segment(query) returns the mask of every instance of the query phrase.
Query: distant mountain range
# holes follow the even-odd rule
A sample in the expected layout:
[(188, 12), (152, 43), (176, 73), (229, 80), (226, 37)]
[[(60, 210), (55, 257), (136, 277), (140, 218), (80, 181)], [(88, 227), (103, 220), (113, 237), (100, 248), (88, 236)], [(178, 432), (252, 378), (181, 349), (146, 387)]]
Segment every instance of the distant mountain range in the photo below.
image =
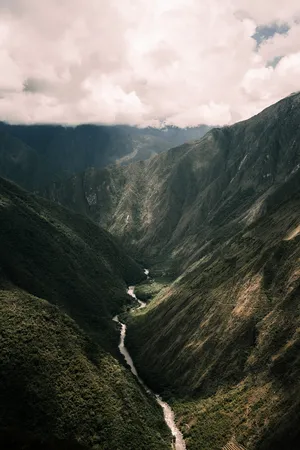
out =
[(126, 164), (135, 160), (143, 160), (189, 140), (195, 139), (203, 136), (210, 127), (206, 126), (183, 129), (172, 127), (166, 127), (162, 129), (148, 128), (139, 128), (127, 126), (108, 126), (84, 125), (73, 127), (38, 125), (11, 125), (1, 122), (0, 127), (0, 176), (8, 178), (30, 190), (39, 189), (56, 180), (60, 180), (75, 173), (83, 171), (90, 167), (100, 168), (112, 164)]

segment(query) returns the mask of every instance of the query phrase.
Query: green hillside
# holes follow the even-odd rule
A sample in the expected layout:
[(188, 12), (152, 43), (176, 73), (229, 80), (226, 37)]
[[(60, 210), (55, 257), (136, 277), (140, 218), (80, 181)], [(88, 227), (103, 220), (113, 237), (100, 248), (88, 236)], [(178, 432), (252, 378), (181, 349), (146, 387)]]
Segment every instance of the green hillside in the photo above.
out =
[(143, 313), (136, 316), (130, 323), (127, 343), (143, 378), (157, 390), (163, 392), (170, 398), (185, 435), (189, 449), (221, 449), (233, 435), (248, 449), (298, 449), (300, 440), (299, 430), (300, 374), (300, 315), (299, 311), (300, 227), (299, 223), (300, 189), (288, 202), (284, 202), (269, 215), (209, 251), (177, 280), (161, 291)]
[(4, 179), (0, 179), (0, 310), (0, 442), (5, 444), (5, 448), (85, 448), (117, 450), (126, 448), (139, 449), (169, 449), (171, 440), (159, 406), (145, 394), (127, 369), (123, 367), (117, 359), (118, 332), (111, 318), (131, 301), (126, 292), (126, 284), (136, 282), (144, 278), (143, 271), (133, 260), (126, 256), (122, 249), (106, 231), (100, 229), (89, 220), (42, 199), (29, 194)]

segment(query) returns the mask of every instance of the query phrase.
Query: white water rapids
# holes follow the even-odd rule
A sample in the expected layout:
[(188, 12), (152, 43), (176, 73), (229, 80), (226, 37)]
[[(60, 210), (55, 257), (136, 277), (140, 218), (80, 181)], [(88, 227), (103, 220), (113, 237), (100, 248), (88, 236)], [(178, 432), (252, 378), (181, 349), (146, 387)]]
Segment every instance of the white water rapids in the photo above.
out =
[[(178, 450), (186, 450), (186, 446), (182, 434), (176, 425), (174, 413), (170, 406), (165, 402), (156, 394), (155, 394), (147, 387), (139, 376), (135, 367), (132, 359), (125, 345), (125, 341), (127, 326), (119, 321), (118, 315), (112, 319), (116, 322), (121, 325), (120, 334), (120, 339), (119, 348), (120, 352), (124, 357), (126, 362), (130, 367), (132, 373), (136, 377), (147, 393), (154, 395), (158, 404), (162, 407), (165, 421), (171, 432), (174, 440), (173, 449)], [(129, 295), (136, 299), (139, 305), (136, 309), (143, 309), (147, 304), (138, 299), (134, 293), (134, 286), (130, 286), (127, 291)], [(149, 271), (145, 268), (145, 274), (148, 275)]]

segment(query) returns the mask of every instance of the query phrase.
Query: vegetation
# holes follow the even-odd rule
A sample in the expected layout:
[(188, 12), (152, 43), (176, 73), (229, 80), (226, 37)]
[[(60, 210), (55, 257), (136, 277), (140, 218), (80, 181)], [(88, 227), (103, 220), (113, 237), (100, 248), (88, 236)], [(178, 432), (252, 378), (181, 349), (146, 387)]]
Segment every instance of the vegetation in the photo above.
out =
[(300, 339), (300, 318), (298, 304), (299, 285), (300, 231), (298, 215), (300, 200), (300, 192), (287, 201), (274, 208), (270, 213), (222, 244), (216, 245), (203, 258), (181, 277), (159, 293), (144, 311), (130, 318), (127, 342), (139, 371), (146, 382), (155, 390), (163, 393), (172, 404), (190, 449), (221, 449), (233, 436), (248, 449), (299, 449), (300, 436), (298, 428), (300, 392), (300, 361), (299, 357)]
[(199, 140), (172, 149), (146, 161), (136, 162), (125, 167), (109, 166), (102, 170), (93, 169), (51, 186), (43, 193), (51, 199), (87, 215), (114, 235), (138, 258), (175, 276), (182, 273), (210, 251), (209, 246), (224, 242), (268, 212), (274, 202), (278, 205), (284, 197), (279, 198), (280, 188), (289, 196), (297, 189), (297, 172), (300, 166), (300, 155), (297, 143), (300, 139), (299, 123), (300, 119), (299, 93), (285, 99), (245, 122), (241, 122), (231, 127), (215, 128)]
[(100, 229), (89, 220), (27, 193), (7, 181), (0, 179), (0, 213), (1, 217), (0, 240), (0, 367), (0, 440), (8, 448), (68, 448), (72, 449), (89, 448), (96, 450), (149, 449), (170, 449), (171, 437), (163, 420), (162, 411), (155, 401), (145, 393), (127, 369), (116, 359), (117, 354), (118, 331), (110, 318), (131, 301), (126, 292), (126, 283), (134, 283), (144, 278), (143, 270), (128, 257), (108, 233)]
[(139, 284), (135, 287), (135, 294), (140, 300), (147, 301), (151, 300), (160, 292), (166, 287), (170, 284), (170, 279), (166, 277), (158, 277), (160, 278), (151, 279)]
[[(124, 292), (124, 280), (132, 284), (142, 278), (141, 270), (123, 254), (120, 242), (150, 269), (157, 282), (144, 284), (135, 291), (145, 299), (153, 298), (146, 308), (124, 316), (128, 322), (127, 343), (141, 376), (154, 391), (159, 392), (172, 404), (190, 450), (207, 449), (221, 450), (232, 438), (249, 450), (297, 450), (300, 446), (299, 420), (300, 388), (300, 331), (299, 296), (300, 227), (299, 220), (300, 194), (299, 109), (300, 93), (285, 99), (249, 120), (230, 127), (216, 128), (197, 141), (175, 148), (156, 157), (124, 167), (110, 166), (103, 170), (90, 169), (67, 180), (50, 185), (43, 194), (90, 217), (112, 233), (117, 241), (82, 217), (29, 196), (23, 202), (21, 193), (1, 200), (4, 229), (0, 243), (5, 251), (0, 257), (5, 277), (19, 290), (46, 300), (75, 321), (84, 337), (93, 343), (92, 353), (80, 360), (99, 368), (98, 342), (108, 360), (116, 347), (116, 338), (110, 319), (128, 300)], [(137, 446), (136, 433), (154, 443), (152, 448), (162, 448), (166, 433), (156, 406), (143, 396), (135, 382), (124, 372), (125, 381), (133, 386), (127, 423), (119, 423), (117, 400), (104, 408), (109, 418), (113, 415), (119, 434), (109, 428), (100, 444), (82, 432), (79, 437), (71, 433), (66, 439), (86, 444), (120, 448), (120, 435), (127, 436), (122, 426), (130, 433), (129, 439)], [(141, 407), (147, 432), (142, 432), (134, 411), (139, 394), (146, 407)], [(117, 379), (103, 376), (106, 385), (117, 391)], [(63, 423), (75, 425), (79, 413), (72, 412), (72, 421), (66, 415)], [(32, 210), (40, 225), (31, 229)], [(23, 235), (15, 238), (15, 222)], [(66, 334), (70, 335), (73, 325), (68, 324)], [(169, 280), (159, 280), (165, 271)], [(79, 342), (77, 351), (87, 346)], [(56, 439), (61, 439), (59, 432), (55, 431)], [(150, 431), (150, 422), (157, 425)], [(17, 253), (19, 244), (23, 251)]]

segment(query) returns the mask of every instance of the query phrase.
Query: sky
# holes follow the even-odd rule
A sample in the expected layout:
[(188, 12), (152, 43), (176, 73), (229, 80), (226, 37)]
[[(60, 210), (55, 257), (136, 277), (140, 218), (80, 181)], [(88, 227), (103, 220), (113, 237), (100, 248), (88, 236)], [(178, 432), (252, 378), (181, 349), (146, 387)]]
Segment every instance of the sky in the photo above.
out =
[(195, 126), (200, 124), (219, 125), (231, 124), (250, 117), (276, 101), (300, 89), (300, 0), (57, 0), (0, 0), (0, 120), (16, 123), (59, 123), (73, 125), (81, 123), (124, 124), (143, 126), (175, 125), (180, 127)]

